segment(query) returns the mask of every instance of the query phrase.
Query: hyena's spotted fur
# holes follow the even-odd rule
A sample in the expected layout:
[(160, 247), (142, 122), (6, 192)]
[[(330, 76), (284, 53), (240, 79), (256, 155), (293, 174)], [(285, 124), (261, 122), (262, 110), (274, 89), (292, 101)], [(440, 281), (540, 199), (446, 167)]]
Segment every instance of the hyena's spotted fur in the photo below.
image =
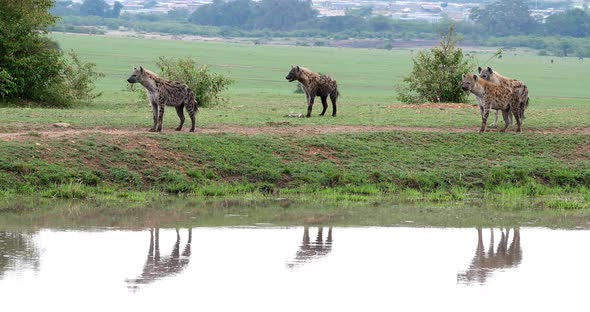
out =
[(190, 132), (194, 132), (195, 126), (195, 114), (198, 110), (197, 103), (193, 91), (187, 85), (180, 82), (163, 79), (152, 72), (141, 67), (139, 69), (135, 68), (132, 74), (127, 81), (130, 83), (139, 83), (146, 88), (153, 111), (153, 120), (154, 124), (150, 131), (153, 132), (161, 132), (163, 120), (164, 110), (165, 106), (174, 106), (180, 120), (180, 125), (176, 128), (176, 132), (182, 129), (185, 119), (183, 110), (185, 107), (191, 119), (191, 127)]
[(315, 98), (317, 95), (321, 98), (323, 109), (320, 116), (324, 115), (328, 107), (327, 98), (329, 96), (332, 103), (333, 112), (331, 116), (336, 116), (337, 108), (337, 104), (336, 104), (339, 94), (336, 81), (328, 76), (315, 73), (306, 68), (298, 66), (293, 66), (286, 77), (286, 79), (290, 82), (297, 80), (301, 83), (303, 89), (306, 95), (308, 108), (306, 116), (310, 118)]
[(515, 90), (511, 88), (489, 82), (484, 79), (479, 79), (477, 75), (463, 75), (462, 86), (463, 90), (469, 91), (475, 95), (483, 105), (484, 109), (484, 112), (482, 116), (482, 124), (480, 132), (485, 132), (490, 109), (502, 110), (505, 126), (501, 131), (505, 131), (508, 126), (508, 117), (511, 111), (517, 124), (517, 132), (521, 132), (521, 117), (519, 111), (520, 102), (519, 101), (519, 96)]
[[(515, 91), (519, 99), (519, 108), (518, 112), (520, 116), (521, 120), (525, 119), (524, 113), (529, 103), (528, 91), (528, 87), (521, 81), (503, 76), (488, 66), (485, 70), (478, 66), (478, 70), (481, 78), (496, 84), (511, 88)], [(496, 114), (496, 121), (493, 123), (496, 124), (497, 118)]]

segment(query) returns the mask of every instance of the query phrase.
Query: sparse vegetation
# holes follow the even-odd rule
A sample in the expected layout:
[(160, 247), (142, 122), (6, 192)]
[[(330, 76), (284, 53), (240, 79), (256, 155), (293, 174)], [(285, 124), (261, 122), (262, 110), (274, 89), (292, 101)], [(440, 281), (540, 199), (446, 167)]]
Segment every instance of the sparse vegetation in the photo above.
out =
[(396, 86), (399, 100), (405, 103), (450, 102), (455, 103), (466, 102), (468, 95), (460, 87), (461, 77), (474, 71), (475, 66), (472, 59), (464, 55), (462, 49), (456, 46), (459, 38), (455, 32), (455, 28), (452, 24), (447, 32), (441, 35), (441, 40), (439, 46), (433, 48), (428, 51), (419, 51), (416, 57), (413, 58), (413, 65), (412, 72), (403, 78), (403, 83)]

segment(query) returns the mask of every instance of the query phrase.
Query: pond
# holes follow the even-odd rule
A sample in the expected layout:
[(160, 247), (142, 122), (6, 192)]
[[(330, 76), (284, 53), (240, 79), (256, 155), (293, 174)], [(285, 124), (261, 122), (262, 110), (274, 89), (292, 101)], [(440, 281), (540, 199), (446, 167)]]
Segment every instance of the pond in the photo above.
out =
[(393, 311), (473, 311), (562, 310), (587, 307), (586, 283), (590, 275), (590, 249), (586, 244), (590, 239), (590, 231), (549, 229), (540, 227), (498, 228), (361, 227), (269, 226), (262, 224), (257, 226), (170, 228), (113, 228), (85, 227), (63, 230), (51, 228), (0, 230), (0, 300), (3, 311), (147, 311), (183, 309), (210, 311)]

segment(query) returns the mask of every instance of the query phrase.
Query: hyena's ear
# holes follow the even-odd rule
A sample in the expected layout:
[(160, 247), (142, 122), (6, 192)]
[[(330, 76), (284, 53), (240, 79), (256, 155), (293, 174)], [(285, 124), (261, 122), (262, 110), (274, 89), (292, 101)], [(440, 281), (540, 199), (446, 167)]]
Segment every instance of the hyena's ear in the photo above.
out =
[(300, 71), (300, 67), (298, 66), (296, 66), (296, 70), (299, 71)]
[(491, 69), (492, 68), (488, 66), (487, 68), (490, 74), (494, 73), (493, 72), (493, 70)]
[(478, 73), (481, 73), (482, 69), (481, 67), (478, 67)]
[(473, 77), (476, 82), (478, 80), (478, 76), (474, 74)]
[(144, 70), (142, 66), (140, 66), (140, 73), (143, 74), (144, 74)]
[(465, 79), (465, 76), (467, 75), (463, 74), (462, 75), (462, 79)]

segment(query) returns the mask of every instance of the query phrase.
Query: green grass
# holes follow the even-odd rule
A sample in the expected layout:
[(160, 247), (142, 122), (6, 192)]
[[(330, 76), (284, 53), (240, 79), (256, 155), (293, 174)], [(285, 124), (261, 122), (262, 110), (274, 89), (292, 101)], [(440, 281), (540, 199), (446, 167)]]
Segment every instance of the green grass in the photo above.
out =
[[(316, 193), (331, 197), (362, 200), (377, 196), (425, 199), (436, 201), (464, 200), (469, 192), (492, 192), (505, 196), (524, 197), (586, 192), (590, 179), (590, 160), (579, 147), (590, 145), (590, 135), (494, 134), (484, 136), (474, 133), (455, 133), (379, 132), (374, 133), (338, 134), (303, 137), (272, 135), (247, 136), (231, 134), (199, 135), (188, 134), (171, 136), (138, 134), (127, 138), (112, 137), (105, 134), (67, 138), (48, 139), (32, 137), (24, 141), (0, 142), (0, 172), (3, 177), (0, 188), (6, 192), (65, 198), (91, 198), (109, 189), (120, 192), (149, 191), (158, 193), (189, 194), (196, 196), (228, 196), (240, 194), (280, 195)], [(408, 191), (415, 189), (420, 196)]]
[[(390, 108), (398, 103), (392, 86), (411, 70), (411, 50), (396, 50), (348, 49), (320, 47), (273, 46), (194, 42), (97, 36), (52, 34), (63, 49), (75, 49), (85, 61), (96, 62), (98, 70), (107, 75), (97, 83), (98, 90), (104, 94), (92, 104), (73, 109), (2, 108), (0, 116), (0, 131), (33, 131), (45, 125), (57, 122), (68, 122), (77, 127), (118, 127), (147, 128), (151, 126), (151, 108), (132, 94), (125, 91), (126, 80), (134, 67), (141, 65), (153, 69), (158, 56), (195, 58), (198, 62), (209, 65), (212, 70), (231, 77), (235, 82), (225, 94), (230, 100), (226, 104), (211, 108), (202, 109), (198, 117), (198, 127), (232, 125), (263, 125), (269, 122), (287, 121), (293, 125), (385, 125), (477, 128), (481, 118), (475, 108), (454, 109), (422, 108)], [(524, 129), (590, 127), (590, 99), (580, 80), (587, 72), (585, 65), (575, 58), (556, 58), (554, 64), (549, 63), (551, 58), (518, 52), (518, 56), (507, 52), (502, 60), (495, 59), (485, 64), (506, 75), (525, 81), (530, 89), (531, 103)], [(339, 116), (335, 118), (286, 119), (285, 114), (306, 112), (304, 95), (293, 93), (296, 85), (284, 79), (292, 63), (329, 74), (337, 79), (342, 96), (339, 101)], [(167, 130), (176, 126), (177, 115), (168, 109), (164, 126)], [(486, 61), (493, 52), (466, 51), (473, 54), (480, 63)], [(319, 114), (319, 103), (313, 113)]]
[[(581, 82), (587, 71), (576, 58), (559, 58), (551, 65), (549, 57), (507, 53), (504, 58), (487, 64), (506, 75), (524, 80), (529, 86), (532, 101), (522, 134), (493, 132), (480, 135), (475, 133), (481, 121), (476, 107), (438, 109), (434, 107), (403, 107), (396, 100), (393, 86), (410, 70), (412, 51), (246, 45), (53, 34), (63, 49), (75, 49), (85, 60), (97, 63), (98, 69), (107, 74), (97, 85), (103, 96), (90, 104), (71, 109), (21, 108), (9, 103), (0, 109), (0, 132), (22, 132), (29, 136), (11, 141), (0, 141), (0, 198), (9, 198), (20, 194), (41, 196), (47, 198), (84, 199), (110, 198), (142, 203), (162, 194), (188, 194), (197, 198), (213, 196), (314, 196), (350, 202), (366, 202), (376, 198), (406, 202), (436, 202), (469, 201), (474, 194), (495, 196), (506, 202), (519, 202), (523, 198), (540, 198), (533, 206), (556, 210), (585, 209), (590, 206), (588, 190), (590, 183), (590, 137), (586, 134), (541, 134), (544, 129), (590, 127), (590, 99)], [(390, 132), (301, 135), (253, 135), (189, 133), (169, 135), (178, 122), (173, 110), (167, 110), (164, 134), (96, 135), (81, 134), (60, 138), (47, 138), (41, 133), (55, 122), (69, 122), (77, 129), (96, 127), (146, 129), (151, 125), (151, 109), (134, 95), (125, 91), (126, 80), (134, 65), (152, 68), (159, 55), (182, 57), (190, 56), (237, 81), (225, 94), (231, 100), (223, 105), (202, 109), (198, 117), (198, 127), (263, 126), (271, 123), (288, 122), (287, 127), (353, 125), (461, 128), (473, 128), (473, 132)], [(338, 80), (342, 95), (338, 117), (284, 118), (284, 114), (305, 112), (304, 95), (293, 93), (295, 85), (284, 80), (291, 63), (332, 75)], [(492, 53), (471, 52), (480, 60), (487, 60)]]

